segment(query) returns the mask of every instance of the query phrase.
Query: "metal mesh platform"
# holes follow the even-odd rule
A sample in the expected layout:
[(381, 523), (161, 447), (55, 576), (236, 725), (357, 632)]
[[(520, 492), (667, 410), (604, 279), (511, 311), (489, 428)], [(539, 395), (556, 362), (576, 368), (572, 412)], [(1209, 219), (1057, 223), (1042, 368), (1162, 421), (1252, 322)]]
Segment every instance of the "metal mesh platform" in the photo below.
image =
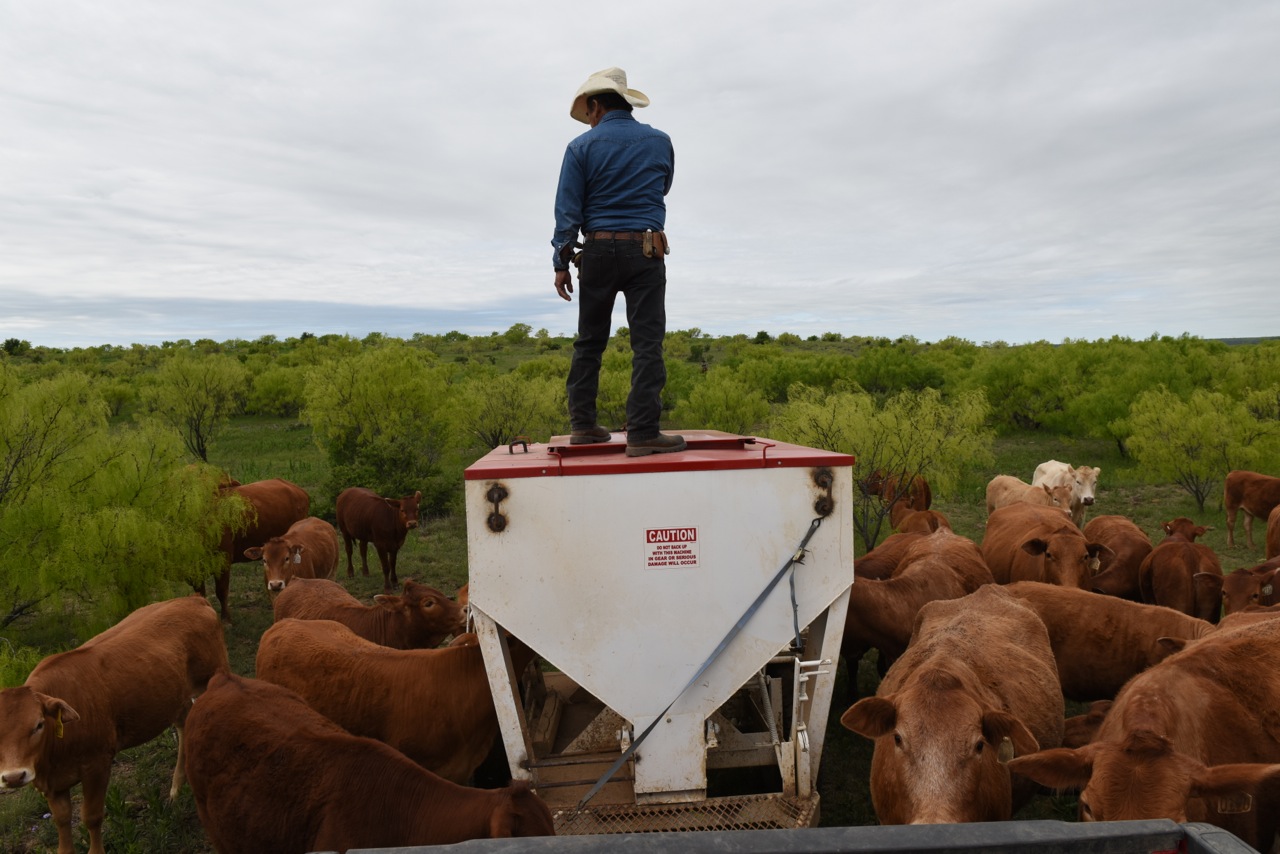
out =
[(816, 824), (818, 819), (819, 797), (816, 793), (808, 798), (790, 797), (780, 794), (767, 794), (716, 798), (684, 804), (624, 805), (604, 805), (581, 810), (571, 809), (552, 810), (556, 831), (559, 836), (622, 833), (678, 833), (683, 832), (806, 828)]

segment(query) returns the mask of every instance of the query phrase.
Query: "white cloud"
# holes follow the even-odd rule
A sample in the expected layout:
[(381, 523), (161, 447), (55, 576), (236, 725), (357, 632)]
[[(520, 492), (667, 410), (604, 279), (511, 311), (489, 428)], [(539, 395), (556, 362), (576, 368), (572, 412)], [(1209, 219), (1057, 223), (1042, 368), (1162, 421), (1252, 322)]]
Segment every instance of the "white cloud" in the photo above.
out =
[(575, 327), (574, 309), (554, 296), (548, 262), (554, 182), (565, 143), (583, 129), (566, 115), (574, 88), (594, 69), (620, 64), (654, 103), (636, 116), (672, 133), (678, 170), (670, 201), (669, 325), (718, 333), (782, 331), (1015, 341), (1185, 332), (1208, 337), (1268, 335), (1280, 310), (1280, 194), (1279, 7), (1267, 2), (1046, 0), (658, 4), (586, 10), (576, 4), (374, 2), (333, 6), (274, 1), (67, 3), (0, 5), (0, 335), (55, 346), (332, 332), (488, 332), (520, 322), (561, 332)]

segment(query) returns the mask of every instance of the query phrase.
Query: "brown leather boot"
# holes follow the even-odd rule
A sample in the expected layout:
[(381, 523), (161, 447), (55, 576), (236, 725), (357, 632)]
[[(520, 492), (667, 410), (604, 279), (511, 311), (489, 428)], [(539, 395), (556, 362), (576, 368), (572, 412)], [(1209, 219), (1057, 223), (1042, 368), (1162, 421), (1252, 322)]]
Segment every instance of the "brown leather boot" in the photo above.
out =
[(686, 449), (687, 445), (686, 441), (682, 436), (662, 434), (660, 433), (652, 438), (640, 440), (628, 440), (625, 456), (632, 457), (646, 456), (652, 454), (678, 452)]
[(611, 441), (612, 433), (606, 428), (597, 425), (592, 427), (580, 430), (572, 430), (570, 434), (570, 445), (598, 443)]

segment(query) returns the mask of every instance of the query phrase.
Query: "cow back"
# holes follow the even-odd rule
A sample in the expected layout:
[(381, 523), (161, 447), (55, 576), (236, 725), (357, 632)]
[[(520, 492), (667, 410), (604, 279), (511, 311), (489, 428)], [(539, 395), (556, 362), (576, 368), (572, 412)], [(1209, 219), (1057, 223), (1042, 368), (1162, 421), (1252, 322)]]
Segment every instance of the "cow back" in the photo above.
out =
[(311, 706), (352, 733), (383, 741), (444, 778), (464, 782), (487, 755), (497, 733), (497, 720), (483, 659), (478, 644), (428, 650), (396, 650), (367, 641), (339, 623), (327, 620), (308, 621), (289, 619), (274, 623), (262, 636), (255, 666), (259, 678), (287, 687), (302, 696)]
[(1099, 554), (1099, 567), (1092, 580), (1092, 589), (1108, 595), (1134, 600), (1140, 600), (1139, 569), (1143, 561), (1154, 548), (1147, 534), (1129, 518), (1118, 515), (1101, 515), (1093, 518), (1084, 526), (1083, 533), (1088, 541), (1099, 543), (1107, 548)]
[(270, 538), (284, 535), (294, 523), (308, 516), (310, 509), (310, 499), (305, 490), (291, 482), (277, 478), (239, 485), (221, 490), (223, 494), (235, 494), (245, 502), (247, 525), (243, 531), (224, 530), (220, 547), (230, 563), (251, 560), (243, 555), (246, 549), (263, 546)]
[[(440, 779), (381, 742), (352, 735), (309, 707), (299, 696), (281, 686), (221, 673), (190, 715), (187, 733), (187, 766), (200, 820), (215, 847), (222, 852), (260, 850), (299, 851), (448, 844), (500, 835), (553, 835), (550, 813), (525, 783), (490, 791), (464, 788)], [(269, 757), (271, 773), (264, 773), (264, 757)]]
[(1018, 582), (1007, 586), (1008, 591), (1023, 601), (1035, 611), (1046, 627), (1064, 695), (1069, 699), (1080, 701), (1111, 699), (1130, 678), (1162, 660), (1168, 652), (1159, 639), (1168, 637), (1191, 641), (1207, 635), (1213, 628), (1211, 623), (1168, 608), (1134, 602), (1080, 589), (1034, 582)]

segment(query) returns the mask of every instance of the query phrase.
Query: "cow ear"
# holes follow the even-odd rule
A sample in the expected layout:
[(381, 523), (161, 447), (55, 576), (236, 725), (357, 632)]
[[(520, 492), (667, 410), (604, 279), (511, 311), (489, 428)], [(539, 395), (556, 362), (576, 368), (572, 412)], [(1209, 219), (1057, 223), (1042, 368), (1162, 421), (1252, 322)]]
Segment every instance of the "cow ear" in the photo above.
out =
[(65, 701), (39, 692), (33, 692), (36, 699), (41, 705), (43, 714), (50, 717), (58, 717), (60, 712), (60, 720), (64, 723), (80, 720), (79, 714)]
[(1184, 649), (1188, 645), (1188, 640), (1183, 638), (1165, 637), (1159, 637), (1156, 642), (1159, 653), (1162, 653), (1161, 660), (1171, 655)]
[(1011, 759), (1006, 765), (1010, 771), (1056, 790), (1082, 789), (1088, 783), (1092, 773), (1092, 752), (1090, 745), (1082, 748), (1054, 748)]
[(385, 594), (378, 594), (373, 597), (373, 601), (377, 604), (387, 606), (391, 606), (399, 601), (399, 597), (396, 597)]
[(1259, 788), (1270, 787), (1273, 781), (1280, 780), (1280, 764), (1239, 763), (1211, 766), (1203, 766), (1192, 775), (1189, 796), (1210, 799), (1219, 813), (1238, 814), (1252, 811)]
[(414, 498), (416, 501), (420, 501), (422, 496), (422, 495), (421, 491), (415, 491)]
[(1020, 719), (1004, 711), (993, 710), (985, 713), (982, 718), (982, 727), (984, 739), (989, 743), (1003, 749), (1003, 743), (1006, 739), (1012, 742), (1011, 749), (1017, 754), (1025, 755), (1038, 751), (1040, 746), (1037, 740)]
[(840, 722), (846, 728), (865, 737), (874, 739), (891, 732), (896, 725), (896, 707), (890, 699), (883, 697), (868, 697), (854, 704), (841, 716)]
[(1044, 554), (1048, 548), (1048, 544), (1045, 540), (1038, 538), (1031, 538), (1020, 545), (1021, 549), (1025, 552), (1034, 556), (1038, 556)]
[(259, 560), (262, 556), (262, 548), (257, 546), (248, 548), (244, 552), (244, 556), (250, 560)]

